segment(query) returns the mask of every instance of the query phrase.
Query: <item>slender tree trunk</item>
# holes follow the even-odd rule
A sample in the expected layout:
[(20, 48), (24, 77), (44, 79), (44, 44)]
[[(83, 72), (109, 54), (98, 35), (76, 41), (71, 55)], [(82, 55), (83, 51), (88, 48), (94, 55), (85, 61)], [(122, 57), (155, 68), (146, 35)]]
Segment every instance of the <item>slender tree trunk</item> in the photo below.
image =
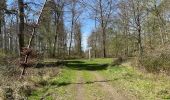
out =
[(4, 30), (4, 26), (2, 26), (2, 31), (3, 29), (2, 34), (2, 49), (4, 52), (5, 46), (5, 35)]
[[(1, 28), (2, 28), (3, 16), (4, 16), (3, 13), (3, 8), (0, 9), (0, 34), (2, 34), (2, 29)], [(2, 0), (1, 3), (2, 1), (2, 3), (6, 1)], [(3, 4), (0, 3), (2, 6)]]
[[(8, 51), (8, 46), (7, 48), (8, 44), (8, 39), (6, 26), (5, 20), (4, 20), (3, 24), (3, 28), (4, 38), (4, 52), (7, 53)], [(5, 15), (4, 18), (5, 19)]]
[(68, 54), (70, 57), (72, 44), (73, 39), (73, 35), (74, 25), (74, 13), (72, 16), (71, 29), (70, 38), (69, 49)]
[(99, 4), (100, 8), (100, 13), (101, 21), (102, 35), (102, 40), (103, 52), (103, 56), (105, 59), (106, 55), (106, 33), (104, 32), (106, 32), (105, 28), (106, 30), (104, 22), (103, 10), (102, 5), (102, 0), (99, 1), (100, 5)]
[(125, 30), (124, 35), (125, 39), (124, 37), (125, 41), (125, 46), (124, 55), (127, 56), (128, 56), (128, 30), (127, 26), (125, 26)]
[(72, 7), (71, 11), (72, 15), (71, 27), (70, 38), (69, 48), (68, 53), (69, 57), (71, 55), (71, 51), (73, 39), (74, 28), (75, 20), (75, 14), (76, 14), (75, 10), (76, 4), (76, 0), (73, 0), (72, 3)]
[(0, 13), (0, 48), (4, 47), (3, 46), (3, 40), (2, 29), (1, 30), (2, 26), (1, 15)]
[(3, 29), (4, 15), (4, 10), (3, 6), (5, 6), (5, 2), (7, 2), (5, 0), (1, 0), (0, 4), (2, 8), (0, 8), (0, 34), (1, 38), (0, 36), (1, 42), (0, 40), (1, 44), (0, 44), (2, 49), (3, 49), (3, 45), (4, 39), (3, 41), (4, 37), (3, 39), (4, 33), (3, 35), (4, 31), (3, 33)]
[(105, 59), (106, 55), (106, 36), (105, 29), (106, 28), (102, 29), (103, 31), (103, 35), (102, 33), (103, 39), (102, 41), (103, 45), (103, 56)]
[(57, 17), (57, 13), (55, 11), (55, 34), (54, 41), (53, 52), (52, 56), (55, 57), (56, 55), (56, 47), (57, 43), (58, 31), (58, 18), (60, 17)]
[(2, 16), (1, 18), (2, 14), (0, 10), (0, 36), (2, 33), (2, 29), (1, 31), (2, 23)]
[(138, 40), (139, 52), (139, 56), (142, 57), (143, 53), (142, 41), (141, 34), (141, 28), (140, 17), (141, 16), (137, 15), (137, 22), (138, 30), (137, 28), (138, 34)]

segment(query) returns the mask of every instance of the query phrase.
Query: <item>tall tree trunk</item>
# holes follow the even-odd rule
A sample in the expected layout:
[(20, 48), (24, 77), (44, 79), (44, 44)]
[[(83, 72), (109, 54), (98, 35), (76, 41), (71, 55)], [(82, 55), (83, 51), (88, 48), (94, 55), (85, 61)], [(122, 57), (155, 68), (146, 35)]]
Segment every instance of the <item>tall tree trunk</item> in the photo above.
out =
[[(18, 0), (19, 12), (19, 31), (18, 35), (19, 39), (19, 45), (20, 53), (21, 53), (22, 49), (24, 46), (24, 4), (23, 0)], [(21, 54), (20, 54), (20, 55), (21, 55)]]
[(103, 56), (105, 59), (106, 55), (106, 35), (105, 28), (101, 29), (104, 31), (102, 31), (103, 35), (102, 33), (103, 39), (102, 41), (103, 45)]
[(69, 49), (68, 54), (70, 56), (72, 44), (73, 39), (73, 35), (74, 25), (74, 13), (72, 16), (71, 28), (70, 37)]
[(0, 30), (1, 42), (1, 48), (3, 48), (3, 38), (2, 25), (2, 10), (0, 10)]
[(3, 24), (3, 28), (4, 40), (4, 52), (7, 53), (8, 49), (7, 45), (8, 46), (7, 44), (8, 40), (7, 35), (7, 31), (6, 26), (5, 17), (4, 15), (3, 22), (4, 20)]
[(2, 26), (2, 17), (1, 19), (2, 14), (0, 10), (0, 36), (2, 32), (1, 28)]
[(103, 56), (105, 59), (106, 55), (106, 23), (104, 23), (105, 19), (104, 21), (103, 9), (102, 4), (102, 0), (99, 1), (100, 5), (99, 4), (100, 8), (100, 13), (101, 21), (102, 35), (102, 40), (103, 52)]
[(139, 57), (142, 57), (143, 53), (142, 41), (141, 34), (141, 28), (140, 17), (141, 16), (137, 15), (137, 24), (138, 28), (137, 26), (138, 30), (137, 28), (138, 34), (138, 39), (139, 53)]
[(58, 23), (57, 19), (58, 21), (57, 17), (58, 19), (57, 14), (55, 11), (55, 29), (56, 27), (55, 31), (54, 44), (53, 48), (53, 52), (52, 56), (55, 57), (56, 55), (56, 48), (57, 40), (58, 28), (57, 21)]
[(1, 30), (2, 26), (3, 19), (5, 6), (6, 1), (5, 0), (1, 0), (0, 5), (0, 35), (2, 32), (2, 28)]

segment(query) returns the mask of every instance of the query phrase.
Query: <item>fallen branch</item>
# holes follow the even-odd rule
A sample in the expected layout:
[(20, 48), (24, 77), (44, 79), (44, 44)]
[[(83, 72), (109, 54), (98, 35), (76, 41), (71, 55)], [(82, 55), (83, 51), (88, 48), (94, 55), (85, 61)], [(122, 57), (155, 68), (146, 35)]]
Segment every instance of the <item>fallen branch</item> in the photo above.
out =
[[(38, 25), (41, 15), (47, 1), (48, 0), (46, 0), (43, 7), (42, 6), (41, 12), (38, 19), (37, 18), (37, 22), (36, 22), (34, 26), (33, 24), (33, 30), (30, 38), (29, 41), (27, 48), (28, 51), (31, 47), (31, 44), (33, 40), (35, 34), (35, 30)], [(22, 79), (22, 78), (25, 73), (27, 66), (28, 58), (30, 54), (29, 52), (28, 54), (26, 54), (24, 58), (24, 62), (22, 64), (20, 61), (21, 66), (23, 67), (22, 71), (20, 75), (20, 79)]]
[[(24, 61), (23, 65), (24, 63), (23, 68), (23, 69), (21, 73), (20, 78), (22, 78), (22, 77), (25, 73), (26, 68), (27, 66), (26, 65), (28, 61), (29, 54), (26, 54)], [(34, 37), (35, 31), (35, 27), (33, 27), (33, 29), (30, 40), (29, 39), (29, 43), (27, 47), (29, 49), (30, 49), (32, 41)]]

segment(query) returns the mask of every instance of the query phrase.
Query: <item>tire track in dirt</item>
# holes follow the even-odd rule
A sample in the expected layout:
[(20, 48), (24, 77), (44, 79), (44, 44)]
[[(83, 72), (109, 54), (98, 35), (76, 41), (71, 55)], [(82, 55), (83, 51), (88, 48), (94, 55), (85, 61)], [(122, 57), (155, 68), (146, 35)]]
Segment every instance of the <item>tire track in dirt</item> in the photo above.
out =
[[(110, 85), (109, 83), (105, 82), (98, 82), (98, 83), (101, 87), (103, 91), (107, 93), (109, 97), (108, 96), (109, 100), (132, 100), (130, 99), (129, 99), (124, 95), (120, 93), (119, 93), (118, 89), (115, 88)], [(92, 72), (95, 77), (96, 77), (97, 81), (98, 81), (107, 80), (105, 79), (100, 75), (96, 72)]]
[(80, 72), (79, 70), (77, 74), (77, 78), (76, 91), (77, 91), (76, 94), (76, 100), (85, 100), (84, 97), (84, 87), (82, 83), (83, 83), (83, 78), (81, 70)]

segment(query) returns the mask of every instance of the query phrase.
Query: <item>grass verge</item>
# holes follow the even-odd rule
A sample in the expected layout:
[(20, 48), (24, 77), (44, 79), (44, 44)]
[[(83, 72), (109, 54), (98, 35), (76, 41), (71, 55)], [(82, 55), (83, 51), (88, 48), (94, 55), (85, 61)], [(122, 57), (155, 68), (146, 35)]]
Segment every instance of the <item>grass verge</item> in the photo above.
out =
[(33, 93), (29, 98), (29, 100), (39, 100), (43, 98), (43, 99), (48, 100), (56, 100), (54, 99), (61, 100), (74, 100), (75, 95), (74, 86), (71, 84), (75, 81), (76, 77), (76, 74), (74, 70), (62, 69), (60, 73), (55, 77), (49, 80), (48, 81), (48, 85), (43, 87), (38, 88), (37, 90), (33, 92)]
[(131, 67), (119, 66), (113, 66), (111, 67), (107, 70), (100, 71), (101, 74), (107, 78), (115, 81), (112, 81), (112, 85), (115, 86), (119, 87), (121, 91), (126, 91), (127, 94), (133, 96), (137, 97), (140, 100), (149, 100), (166, 99), (170, 99), (170, 81), (168, 77), (169, 76), (157, 76), (153, 74), (145, 73), (143, 73)]

